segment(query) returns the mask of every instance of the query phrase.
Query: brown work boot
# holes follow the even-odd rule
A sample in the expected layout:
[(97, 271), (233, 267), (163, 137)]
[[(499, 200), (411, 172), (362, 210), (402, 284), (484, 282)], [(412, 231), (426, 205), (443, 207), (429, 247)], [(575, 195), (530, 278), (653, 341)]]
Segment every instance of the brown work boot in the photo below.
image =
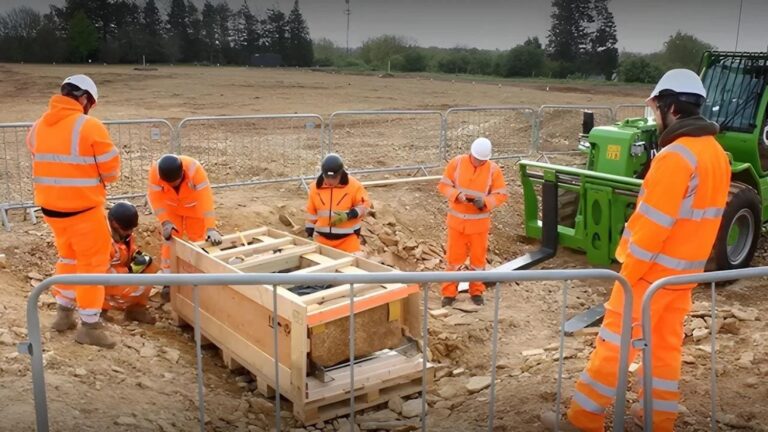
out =
[(555, 431), (568, 432), (579, 432), (579, 429), (574, 426), (566, 419), (558, 419), (556, 413), (553, 411), (547, 411), (540, 416), (540, 420), (547, 430)]
[(57, 313), (56, 318), (52, 325), (53, 330), (59, 332), (63, 332), (69, 330), (75, 329), (77, 326), (77, 322), (75, 318), (75, 313), (74, 308), (70, 308), (59, 304), (57, 304)]
[(125, 311), (125, 319), (129, 321), (134, 321), (145, 324), (154, 325), (157, 321), (155, 317), (150, 313), (146, 305), (134, 305), (128, 307)]
[(99, 322), (91, 323), (82, 322), (75, 336), (76, 342), (87, 345), (91, 345), (110, 349), (116, 347), (116, 341), (108, 335), (104, 326), (103, 323)]

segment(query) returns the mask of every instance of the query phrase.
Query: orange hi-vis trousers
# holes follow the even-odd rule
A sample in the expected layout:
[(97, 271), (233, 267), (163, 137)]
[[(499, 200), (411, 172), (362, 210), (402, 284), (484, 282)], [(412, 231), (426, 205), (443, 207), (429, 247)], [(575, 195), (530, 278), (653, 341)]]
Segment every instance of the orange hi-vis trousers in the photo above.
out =
[[(204, 240), (206, 235), (205, 220), (201, 218), (188, 217), (175, 214), (170, 214), (169, 219), (175, 225), (179, 232), (173, 232), (173, 237), (182, 238), (186, 235), (189, 240), (195, 242)], [(162, 272), (167, 274), (171, 273), (171, 266), (172, 244), (171, 239), (163, 242), (161, 249), (161, 266)]]
[[(485, 270), (489, 232), (484, 232), (472, 234), (466, 234), (458, 230), (449, 227), (447, 231), (446, 258), (446, 271), (457, 271), (465, 262), (469, 256), (471, 269), (477, 271)], [(458, 283), (454, 282), (448, 282), (443, 284), (442, 289), (442, 297), (456, 297), (458, 293)], [(470, 282), (469, 289), (470, 295), (482, 295), (485, 289), (485, 285), (481, 282)]]
[[(112, 239), (104, 208), (98, 207), (76, 215), (65, 218), (44, 217), (45, 221), (52, 229), (59, 258), (56, 264), (55, 274), (59, 275), (64, 274), (108, 273), (110, 266), (110, 255), (112, 248)], [(57, 285), (51, 289), (58, 304), (66, 307), (77, 308), (82, 321), (88, 323), (98, 322), (105, 297), (105, 290), (103, 286), (91, 286)]]
[[(103, 310), (123, 310), (130, 306), (137, 305), (147, 306), (152, 287), (152, 285), (146, 286), (105, 286), (105, 301), (102, 307)], [(156, 273), (160, 270), (158, 265), (153, 262), (142, 271), (142, 274), (152, 274)], [(127, 273), (127, 268), (125, 272), (118, 272), (123, 274)]]
[(328, 239), (318, 233), (314, 233), (313, 239), (318, 243), (346, 252), (354, 254), (355, 253), (360, 252), (361, 248), (360, 240), (358, 235), (352, 234), (337, 240)]
[[(652, 418), (654, 431), (672, 431), (678, 414), (679, 384), (681, 375), (682, 347), (684, 337), (683, 322), (691, 307), (691, 288), (662, 289), (654, 296), (651, 306), (653, 397), (653, 409)], [(570, 423), (581, 430), (591, 432), (604, 432), (605, 410), (614, 401), (618, 379), (621, 323), (622, 317), (623, 291), (617, 283), (606, 306), (606, 313), (596, 341), (596, 347), (591, 356), (575, 387), (575, 391), (568, 413)], [(641, 336), (640, 311), (642, 297), (649, 284), (642, 280), (633, 287), (633, 340)], [(629, 363), (635, 358), (638, 351), (630, 346)], [(642, 402), (642, 390), (639, 396)]]

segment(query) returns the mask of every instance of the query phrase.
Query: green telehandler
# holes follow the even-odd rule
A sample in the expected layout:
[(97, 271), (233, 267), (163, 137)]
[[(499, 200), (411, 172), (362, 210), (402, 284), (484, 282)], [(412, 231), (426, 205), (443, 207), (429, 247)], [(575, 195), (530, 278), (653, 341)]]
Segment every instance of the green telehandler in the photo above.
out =
[[(538, 239), (552, 237), (556, 225), (556, 243), (567, 248), (585, 252), (588, 263), (600, 266), (611, 264), (625, 223), (634, 210), (641, 183), (657, 150), (658, 133), (652, 118), (630, 118), (612, 125), (595, 127), (592, 113), (584, 112), (579, 149), (587, 154), (586, 167), (578, 168), (531, 161), (520, 161), (519, 166), (524, 196), (525, 231), (527, 236)], [(755, 253), (762, 228), (768, 220), (768, 52), (732, 52), (708, 51), (702, 57), (700, 75), (707, 91), (707, 100), (702, 109), (702, 115), (720, 125), (720, 132), (716, 137), (731, 158), (732, 178), (729, 196), (714, 249), (707, 266), (707, 270), (724, 270), (748, 267)], [(553, 185), (556, 192), (556, 223), (542, 223), (552, 218), (544, 209), (552, 208), (541, 201), (536, 190), (544, 191)]]

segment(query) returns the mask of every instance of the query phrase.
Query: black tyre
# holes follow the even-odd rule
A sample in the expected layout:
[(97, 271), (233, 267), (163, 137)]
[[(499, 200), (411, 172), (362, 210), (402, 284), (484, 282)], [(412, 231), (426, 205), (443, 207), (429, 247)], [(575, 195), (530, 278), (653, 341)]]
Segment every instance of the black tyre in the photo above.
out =
[(728, 270), (748, 267), (755, 254), (761, 231), (761, 204), (759, 196), (754, 189), (744, 183), (732, 182), (728, 199), (716, 240), (713, 252), (714, 263), (717, 270)]

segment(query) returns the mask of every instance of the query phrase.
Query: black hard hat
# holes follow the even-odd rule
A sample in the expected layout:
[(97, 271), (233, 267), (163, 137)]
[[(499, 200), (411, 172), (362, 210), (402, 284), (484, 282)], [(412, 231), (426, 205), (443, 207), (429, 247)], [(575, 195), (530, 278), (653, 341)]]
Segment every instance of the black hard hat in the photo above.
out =
[(172, 154), (166, 154), (159, 159), (158, 166), (159, 175), (162, 180), (168, 183), (172, 183), (180, 179), (183, 174), (183, 168), (181, 159), (177, 156)]
[(121, 229), (128, 230), (137, 228), (139, 216), (136, 207), (125, 201), (116, 203), (109, 211), (108, 216), (109, 220), (114, 221)]
[(324, 176), (333, 177), (338, 175), (344, 170), (344, 166), (342, 158), (337, 154), (331, 153), (326, 155), (321, 164), (321, 171)]

